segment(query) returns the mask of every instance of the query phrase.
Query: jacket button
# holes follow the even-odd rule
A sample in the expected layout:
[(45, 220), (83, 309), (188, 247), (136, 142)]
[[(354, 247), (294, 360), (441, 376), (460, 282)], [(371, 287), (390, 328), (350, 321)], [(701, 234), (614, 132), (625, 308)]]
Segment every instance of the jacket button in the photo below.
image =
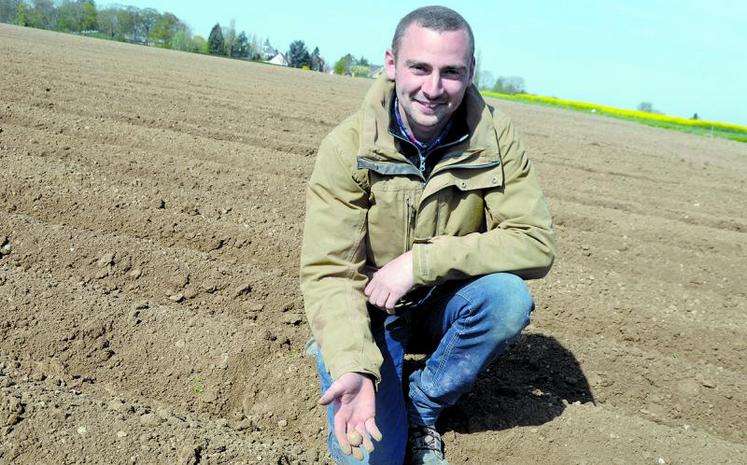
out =
[(498, 178), (494, 176), (491, 181), (492, 181), (493, 184), (497, 184), (498, 182)]
[(460, 187), (465, 188), (466, 188), (467, 185), (465, 181), (461, 181), (460, 183)]

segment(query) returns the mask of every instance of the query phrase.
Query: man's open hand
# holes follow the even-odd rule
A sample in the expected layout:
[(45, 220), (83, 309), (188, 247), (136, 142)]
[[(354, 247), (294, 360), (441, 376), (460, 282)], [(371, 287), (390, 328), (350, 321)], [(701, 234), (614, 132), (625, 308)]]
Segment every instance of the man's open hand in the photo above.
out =
[(369, 453), (375, 449), (370, 438), (380, 441), (383, 437), (375, 423), (375, 393), (373, 381), (370, 377), (359, 373), (351, 372), (341, 376), (331, 385), (318, 401), (322, 405), (333, 403), (335, 413), (334, 418), (334, 428), (335, 434), (342, 451), (347, 455), (352, 455), (359, 460), (364, 458), (359, 446), (363, 445)]
[(394, 314), (394, 308), (397, 302), (414, 286), (413, 263), (412, 252), (410, 251), (401, 255), (390, 262), (376, 272), (366, 287), (364, 292), (371, 304), (385, 311), (390, 314)]

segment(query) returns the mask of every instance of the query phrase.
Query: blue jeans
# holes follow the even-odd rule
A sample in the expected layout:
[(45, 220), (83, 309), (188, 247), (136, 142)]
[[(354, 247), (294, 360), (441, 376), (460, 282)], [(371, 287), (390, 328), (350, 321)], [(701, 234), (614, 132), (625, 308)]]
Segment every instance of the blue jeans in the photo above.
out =
[[(529, 322), (529, 316), (535, 305), (523, 279), (508, 273), (496, 273), (469, 280), (450, 282), (437, 287), (420, 301), (395, 315), (389, 315), (378, 309), (370, 308), (372, 334), (384, 358), (381, 370), (382, 379), (376, 394), (376, 422), (384, 438), (370, 455), (364, 449), (364, 459), (360, 461), (342, 453), (333, 432), (334, 412), (331, 405), (327, 407), (328, 425), (328, 448), (335, 463), (343, 465), (377, 464), (396, 465), (404, 462), (408, 425), (435, 425), (440, 413), (471, 389), (481, 372)], [(413, 372), (403, 384), (403, 364), (405, 351), (430, 353), (423, 368)], [(315, 355), (322, 393), (333, 383), (317, 347), (313, 344), (309, 351)]]

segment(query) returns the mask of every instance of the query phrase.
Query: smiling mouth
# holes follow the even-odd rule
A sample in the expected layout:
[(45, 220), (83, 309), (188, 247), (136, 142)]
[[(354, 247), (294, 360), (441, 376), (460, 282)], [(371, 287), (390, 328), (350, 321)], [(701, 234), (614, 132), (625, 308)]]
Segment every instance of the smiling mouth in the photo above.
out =
[(445, 102), (438, 101), (432, 102), (424, 102), (420, 100), (414, 100), (421, 108), (429, 112), (433, 112), (434, 111), (441, 106), (445, 104)]

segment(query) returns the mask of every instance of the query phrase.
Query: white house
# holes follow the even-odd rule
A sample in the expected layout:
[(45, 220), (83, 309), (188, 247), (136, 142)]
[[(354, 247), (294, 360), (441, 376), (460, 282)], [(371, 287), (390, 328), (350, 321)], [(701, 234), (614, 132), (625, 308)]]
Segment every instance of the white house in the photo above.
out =
[(271, 59), (266, 62), (268, 63), (283, 66), (288, 66), (289, 64), (288, 60), (286, 58), (283, 53), (279, 53), (276, 55)]

